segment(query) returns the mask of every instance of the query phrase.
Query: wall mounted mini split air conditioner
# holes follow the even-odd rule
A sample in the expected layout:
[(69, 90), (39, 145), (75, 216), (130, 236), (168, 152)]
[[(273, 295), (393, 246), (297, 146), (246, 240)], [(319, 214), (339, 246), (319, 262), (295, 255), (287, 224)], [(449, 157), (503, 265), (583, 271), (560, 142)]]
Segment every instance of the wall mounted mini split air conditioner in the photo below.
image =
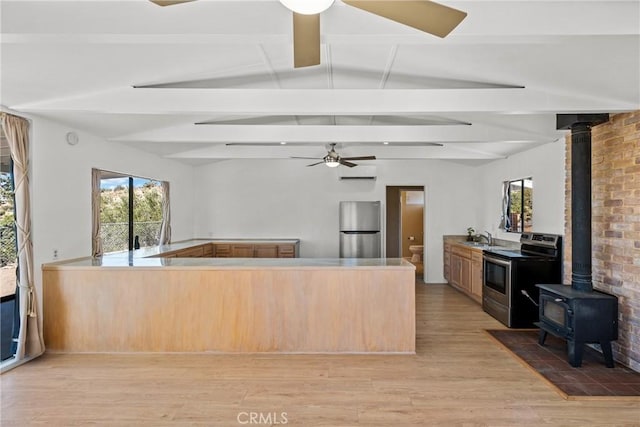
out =
[(338, 179), (342, 181), (343, 180), (376, 180), (377, 176), (376, 170), (376, 166), (361, 165), (351, 168), (342, 165), (337, 168)]

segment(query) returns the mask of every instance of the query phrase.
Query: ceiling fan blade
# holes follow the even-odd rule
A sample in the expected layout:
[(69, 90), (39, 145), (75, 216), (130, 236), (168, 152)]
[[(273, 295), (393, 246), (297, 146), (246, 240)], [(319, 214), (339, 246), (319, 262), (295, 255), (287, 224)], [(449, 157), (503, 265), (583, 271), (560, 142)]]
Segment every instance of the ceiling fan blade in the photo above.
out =
[(320, 162), (319, 162), (307, 165), (307, 167), (309, 167), (325, 163), (326, 162), (322, 161)]
[(340, 164), (349, 167), (353, 167), (357, 166), (357, 164), (346, 161), (342, 158), (339, 161)]
[(376, 157), (374, 156), (362, 156), (358, 157), (341, 157), (342, 160), (376, 160)]
[(320, 64), (320, 14), (308, 15), (300, 14), (293, 12), (293, 34), (294, 56), (294, 68), (306, 67)]
[(169, 6), (184, 3), (195, 1), (196, 0), (149, 0), (153, 3), (160, 6)]
[(350, 0), (343, 0), (343, 3), (391, 20), (437, 36), (442, 38), (446, 36), (467, 16), (467, 13), (462, 11), (427, 0)]
[(292, 159), (305, 159), (310, 160), (308, 159), (313, 160), (321, 160), (321, 158), (309, 157), (289, 157)]

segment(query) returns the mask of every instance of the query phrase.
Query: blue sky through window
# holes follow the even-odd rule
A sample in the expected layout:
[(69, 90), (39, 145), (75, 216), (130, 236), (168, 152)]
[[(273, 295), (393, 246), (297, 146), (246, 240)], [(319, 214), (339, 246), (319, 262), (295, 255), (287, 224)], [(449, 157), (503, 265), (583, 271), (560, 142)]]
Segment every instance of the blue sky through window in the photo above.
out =
[[(119, 186), (128, 187), (128, 177), (121, 177), (119, 178), (114, 178), (102, 179), (100, 189), (106, 189), (111, 190)], [(133, 180), (134, 184), (134, 188), (139, 187), (150, 181), (149, 179), (138, 178), (134, 177)]]

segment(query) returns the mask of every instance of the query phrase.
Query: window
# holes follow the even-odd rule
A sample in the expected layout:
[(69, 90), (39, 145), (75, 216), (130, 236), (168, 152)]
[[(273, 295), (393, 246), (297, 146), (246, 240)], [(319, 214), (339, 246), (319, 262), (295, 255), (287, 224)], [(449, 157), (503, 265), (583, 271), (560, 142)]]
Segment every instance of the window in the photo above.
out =
[(116, 251), (131, 250), (138, 247), (154, 246), (159, 244), (160, 232), (163, 220), (163, 189), (160, 181), (108, 172), (101, 170), (100, 187), (100, 235), (103, 253)]
[(9, 147), (4, 135), (0, 129), (0, 268), (0, 352), (2, 362), (14, 356), (16, 349), (13, 338), (17, 336), (18, 331), (16, 327), (19, 323), (19, 316), (16, 320), (17, 312), (16, 307), (16, 271), (18, 266), (17, 247), (17, 239), (15, 221), (15, 204), (13, 178), (13, 167)]
[(533, 207), (532, 203), (533, 183), (532, 178), (531, 177), (510, 181), (504, 182), (504, 196), (503, 205), (506, 210), (503, 214), (503, 221), (502, 228), (506, 231), (519, 233), (532, 231), (532, 225)]

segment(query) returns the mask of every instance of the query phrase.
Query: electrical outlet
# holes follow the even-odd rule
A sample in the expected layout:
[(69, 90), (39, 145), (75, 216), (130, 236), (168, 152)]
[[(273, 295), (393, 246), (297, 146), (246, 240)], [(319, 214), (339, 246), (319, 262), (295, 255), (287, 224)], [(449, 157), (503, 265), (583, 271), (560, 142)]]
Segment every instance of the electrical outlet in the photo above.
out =
[(53, 259), (56, 260), (58, 259), (58, 251), (57, 249), (53, 249)]

